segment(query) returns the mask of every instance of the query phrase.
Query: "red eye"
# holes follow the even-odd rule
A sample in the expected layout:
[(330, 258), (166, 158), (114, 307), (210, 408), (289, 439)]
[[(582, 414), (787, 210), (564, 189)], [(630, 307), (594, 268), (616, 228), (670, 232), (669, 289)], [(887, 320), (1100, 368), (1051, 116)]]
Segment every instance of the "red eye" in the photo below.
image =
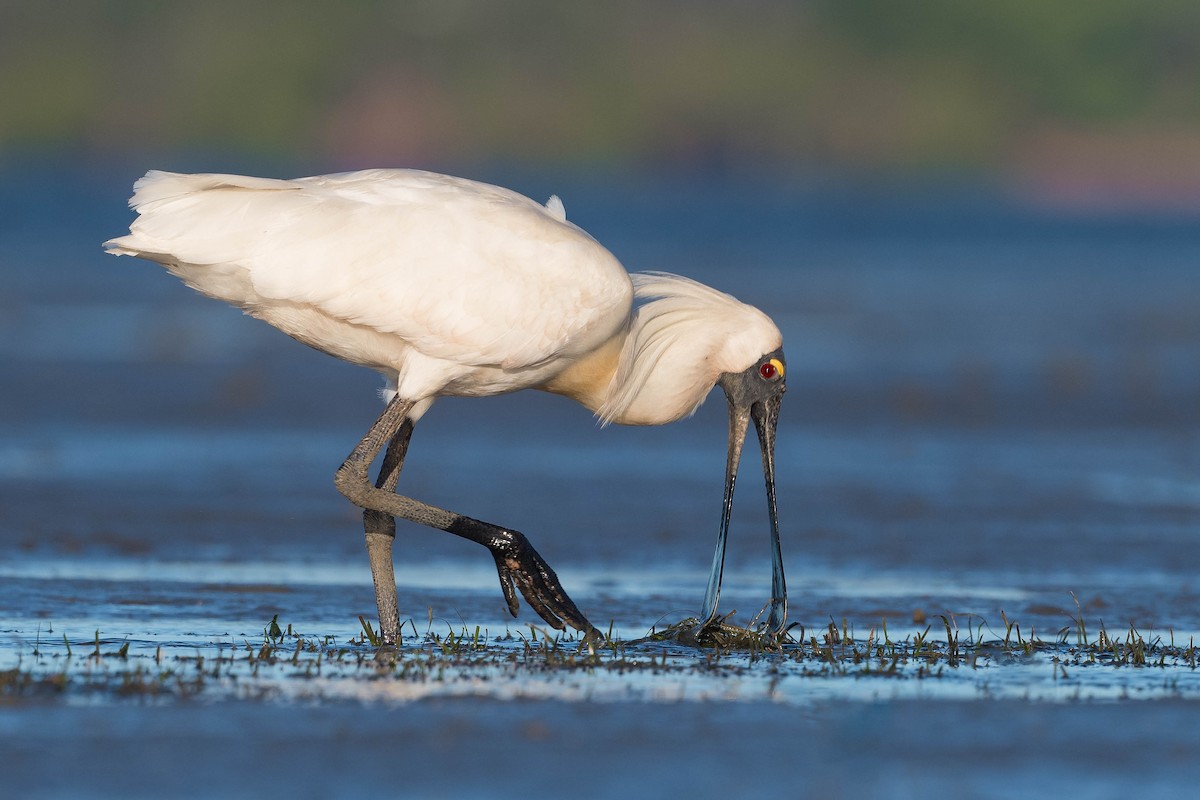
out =
[(777, 373), (777, 370), (773, 363), (768, 362), (761, 365), (759, 370), (761, 377), (768, 380), (775, 377)]

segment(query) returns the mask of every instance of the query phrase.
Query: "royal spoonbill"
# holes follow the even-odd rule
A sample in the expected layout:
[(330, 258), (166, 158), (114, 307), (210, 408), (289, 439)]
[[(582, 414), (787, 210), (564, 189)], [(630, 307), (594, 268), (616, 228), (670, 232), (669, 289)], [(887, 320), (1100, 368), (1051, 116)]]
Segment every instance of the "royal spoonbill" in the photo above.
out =
[[(774, 454), (777, 419), (786, 384), (781, 332), (764, 312), (685, 277), (653, 272), (628, 274), (611, 253), (570, 221), (556, 196), (543, 205), (505, 188), (417, 170), (369, 170), (287, 180), (232, 175), (149, 172), (135, 183), (130, 205), (137, 214), (128, 234), (104, 243), (107, 252), (155, 261), (193, 289), (242, 309), (313, 348), (383, 374), (385, 410), (335, 473), (336, 488), (364, 511), (364, 527), (383, 641), (395, 643), (399, 624), (392, 554), (396, 517), (441, 529), (486, 546), (493, 556), (509, 611), (518, 614), (517, 591), (546, 622), (557, 629), (595, 630), (563, 589), (555, 573), (521, 533), (430, 505), (395, 492), (414, 425), (440, 396), (488, 396), (530, 388), (572, 397), (607, 423), (658, 425), (691, 415), (718, 384), (729, 402), (729, 428), (723, 504), (712, 568), (697, 632), (715, 621), (735, 480), (749, 421), (756, 426), (766, 483), (773, 578), (764, 630), (776, 635), (785, 629), (786, 591), (776, 513)], [(377, 480), (372, 483), (367, 469), (384, 452)]]

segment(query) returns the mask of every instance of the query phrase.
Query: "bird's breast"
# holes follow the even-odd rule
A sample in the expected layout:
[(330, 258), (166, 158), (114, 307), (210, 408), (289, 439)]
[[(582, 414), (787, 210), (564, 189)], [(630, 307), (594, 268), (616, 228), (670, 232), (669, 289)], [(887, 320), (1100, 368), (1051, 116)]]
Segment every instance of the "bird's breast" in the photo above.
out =
[(618, 367), (620, 355), (625, 339), (625, 331), (621, 331), (595, 349), (578, 359), (565, 362), (544, 382), (536, 387), (546, 391), (571, 398), (594, 412), (604, 402)]

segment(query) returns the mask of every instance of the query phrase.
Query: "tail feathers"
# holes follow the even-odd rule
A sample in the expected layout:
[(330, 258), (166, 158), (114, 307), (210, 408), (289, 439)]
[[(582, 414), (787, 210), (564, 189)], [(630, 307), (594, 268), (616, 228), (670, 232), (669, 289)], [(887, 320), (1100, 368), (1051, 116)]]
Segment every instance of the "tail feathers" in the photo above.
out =
[(289, 180), (212, 173), (184, 174), (152, 169), (134, 183), (134, 192), (129, 201), (130, 207), (139, 212), (148, 205), (161, 201), (171, 200), (209, 190), (222, 189), (284, 190), (298, 188)]
[[(237, 229), (239, 219), (252, 198), (250, 193), (295, 191), (300, 188), (294, 181), (223, 174), (182, 174), (152, 169), (136, 182), (129, 205), (140, 215), (133, 223), (129, 234), (106, 241), (102, 247), (111, 254), (141, 256), (165, 265), (173, 261), (190, 261), (194, 263), (214, 263), (228, 258), (237, 253), (243, 245), (227, 234)], [(220, 197), (208, 193), (218, 191)]]
[(131, 255), (135, 256), (140, 255), (141, 251), (137, 247), (134, 237), (130, 235), (119, 237), (104, 242), (102, 246), (107, 253), (118, 255)]

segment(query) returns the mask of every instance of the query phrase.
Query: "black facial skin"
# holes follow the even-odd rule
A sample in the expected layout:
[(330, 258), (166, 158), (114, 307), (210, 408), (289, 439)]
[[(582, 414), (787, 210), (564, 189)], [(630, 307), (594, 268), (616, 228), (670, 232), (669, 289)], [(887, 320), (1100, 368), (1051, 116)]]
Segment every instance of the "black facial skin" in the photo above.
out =
[[(773, 405), (778, 409), (780, 399), (786, 390), (786, 360), (782, 348), (764, 355), (748, 369), (739, 373), (723, 373), (717, 382), (724, 390), (730, 404), (749, 409), (756, 403), (766, 403), (774, 400)], [(772, 378), (764, 378), (760, 371), (763, 365), (774, 359), (778, 361), (785, 367)]]

